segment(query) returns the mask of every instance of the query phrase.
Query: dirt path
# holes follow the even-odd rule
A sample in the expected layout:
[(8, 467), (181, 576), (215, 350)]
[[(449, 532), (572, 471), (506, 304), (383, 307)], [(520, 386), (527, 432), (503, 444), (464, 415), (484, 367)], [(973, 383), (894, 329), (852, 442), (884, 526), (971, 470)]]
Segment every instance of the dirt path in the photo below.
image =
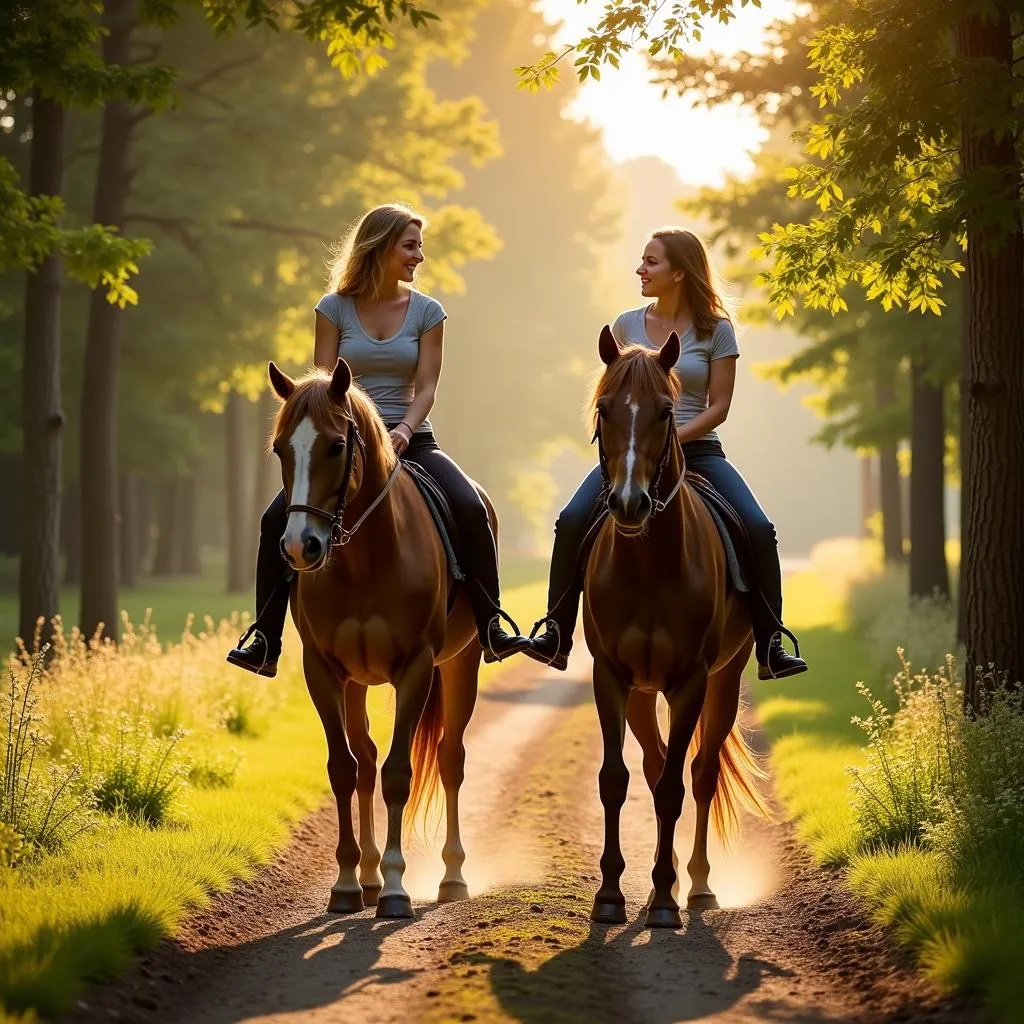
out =
[[(735, 852), (712, 855), (712, 882), (724, 909), (685, 915), (681, 931), (646, 931), (636, 919), (649, 889), (655, 820), (634, 740), (626, 739), (631, 791), (622, 817), (628, 925), (594, 926), (587, 919), (597, 876), (602, 821), (596, 781), (601, 745), (590, 693), (589, 660), (581, 652), (565, 675), (543, 671), (527, 661), (510, 670), (481, 699), (470, 730), (463, 818), (467, 876), (474, 898), (464, 904), (441, 906), (432, 903), (442, 871), (440, 858), (419, 845), (408, 855), (407, 886), (418, 906), (415, 922), (378, 922), (369, 911), (353, 917), (328, 916), (323, 909), (335, 872), (336, 817), (331, 806), (307, 819), (276, 863), (193, 919), (180, 939), (146, 955), (131, 979), (88, 995), (76, 1019), (163, 1022), (307, 1021), (372, 1024), (456, 1021), (586, 1022), (763, 1021), (969, 1021), (966, 1010), (937, 1001), (875, 927), (864, 921), (849, 898), (809, 863), (785, 827), (747, 824)], [(685, 864), (693, 827), (689, 800), (676, 847)]]

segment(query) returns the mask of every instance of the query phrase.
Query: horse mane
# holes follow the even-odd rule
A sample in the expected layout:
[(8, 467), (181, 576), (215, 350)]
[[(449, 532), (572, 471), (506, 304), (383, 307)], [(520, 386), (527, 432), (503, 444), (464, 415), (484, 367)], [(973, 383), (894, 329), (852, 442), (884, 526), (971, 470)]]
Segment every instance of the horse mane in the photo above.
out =
[[(344, 435), (349, 421), (347, 411), (330, 395), (331, 373), (317, 367), (296, 380), (293, 394), (280, 406), (271, 436), (275, 437), (286, 431), (291, 433), (305, 417), (309, 416), (317, 428)], [(347, 404), (357, 428), (365, 443), (365, 455), (368, 469), (384, 475), (389, 475), (398, 461), (388, 431), (373, 402), (354, 380), (347, 393)]]
[(660, 395), (669, 396), (674, 403), (680, 393), (680, 385), (675, 371), (667, 374), (658, 362), (658, 351), (634, 344), (623, 349), (618, 357), (600, 373), (594, 383), (586, 408), (591, 430), (596, 428), (598, 402), (626, 387), (638, 399)]

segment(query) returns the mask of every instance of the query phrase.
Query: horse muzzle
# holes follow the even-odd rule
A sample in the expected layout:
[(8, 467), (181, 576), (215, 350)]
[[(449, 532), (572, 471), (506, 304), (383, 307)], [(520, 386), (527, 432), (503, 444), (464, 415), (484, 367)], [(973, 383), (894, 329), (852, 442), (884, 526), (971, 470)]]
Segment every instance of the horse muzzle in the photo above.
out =
[(282, 538), (280, 544), (282, 556), (289, 567), (298, 572), (315, 571), (323, 565), (329, 551), (329, 539), (325, 538), (312, 527), (306, 526), (297, 538), (290, 537), (287, 531)]
[(613, 489), (609, 494), (607, 500), (608, 509), (618, 529), (628, 535), (639, 534), (644, 528), (653, 511), (654, 504), (646, 489), (631, 489), (631, 493), (625, 496)]

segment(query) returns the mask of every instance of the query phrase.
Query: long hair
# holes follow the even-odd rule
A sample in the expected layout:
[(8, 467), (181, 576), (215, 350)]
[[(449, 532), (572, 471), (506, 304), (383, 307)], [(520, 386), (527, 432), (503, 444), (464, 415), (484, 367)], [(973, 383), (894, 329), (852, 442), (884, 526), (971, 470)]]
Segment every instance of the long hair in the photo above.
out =
[(402, 204), (386, 204), (372, 209), (364, 215), (342, 243), (332, 249), (332, 258), (328, 261), (329, 281), (328, 291), (351, 296), (365, 295), (377, 296), (383, 286), (387, 261), (391, 251), (409, 225), (413, 223), (423, 229), (425, 222), (424, 218)]
[(686, 229), (667, 227), (653, 231), (650, 238), (659, 240), (665, 248), (670, 266), (675, 270), (684, 273), (684, 287), (692, 313), (697, 337), (703, 339), (711, 336), (718, 321), (722, 319), (733, 321), (721, 289), (712, 270), (704, 244), (696, 234)]

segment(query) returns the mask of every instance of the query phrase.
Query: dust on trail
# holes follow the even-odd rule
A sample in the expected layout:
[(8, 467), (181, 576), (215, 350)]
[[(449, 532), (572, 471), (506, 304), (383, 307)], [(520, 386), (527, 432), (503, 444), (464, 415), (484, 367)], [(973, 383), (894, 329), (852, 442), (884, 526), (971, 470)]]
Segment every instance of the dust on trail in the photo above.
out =
[[(628, 924), (621, 926), (593, 925), (588, 917), (598, 871), (603, 822), (596, 781), (601, 758), (600, 736), (591, 695), (589, 658), (580, 644), (566, 674), (553, 673), (522, 659), (481, 696), (467, 735), (467, 776), (462, 799), (466, 873), (473, 899), (441, 907), (432, 902), (443, 870), (439, 855), (416, 842), (407, 848), (407, 885), (418, 911), (414, 922), (376, 921), (371, 910), (346, 918), (323, 912), (335, 873), (336, 818), (332, 805), (310, 817), (274, 864), (191, 920), (180, 939), (146, 955), (134, 977), (88, 996), (78, 1020), (336, 1022), (437, 1024), (450, 1021), (592, 1022), (759, 1021), (968, 1021), (965, 1010), (938, 1001), (830, 878), (812, 867), (785, 826), (747, 822), (735, 850), (712, 852), (712, 881), (723, 910), (686, 914), (680, 931), (644, 930), (640, 908), (649, 891), (655, 832), (654, 815), (634, 739), (626, 738), (630, 790), (622, 820)], [(689, 858), (693, 807), (688, 798), (676, 843), (682, 865)]]

